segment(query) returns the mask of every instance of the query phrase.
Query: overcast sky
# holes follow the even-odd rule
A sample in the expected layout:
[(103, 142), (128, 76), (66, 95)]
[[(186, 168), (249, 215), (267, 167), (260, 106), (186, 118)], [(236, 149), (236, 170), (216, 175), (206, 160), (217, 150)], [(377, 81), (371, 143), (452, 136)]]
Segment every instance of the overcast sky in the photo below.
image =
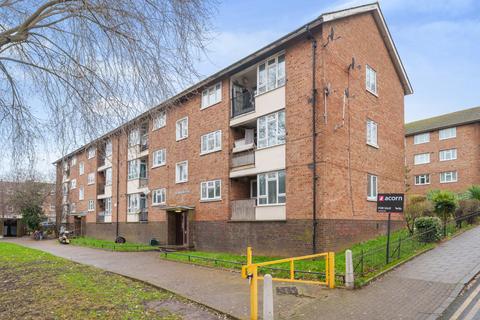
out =
[[(480, 0), (383, 0), (380, 4), (389, 28), (414, 89), (414, 94), (405, 98), (405, 120), (411, 121), (480, 105), (480, 82), (477, 73), (480, 69)], [(215, 31), (208, 49), (208, 59), (196, 63), (200, 72), (207, 76), (230, 64), (326, 12), (367, 3), (372, 1), (324, 1), (320, 0), (270, 1), (247, 0), (237, 1), (224, 0), (219, 6), (217, 14), (211, 18)], [(51, 162), (60, 157), (50, 147), (45, 151), (39, 151), (38, 167), (43, 171), (52, 169)], [(7, 164), (6, 159), (0, 159), (3, 169)]]

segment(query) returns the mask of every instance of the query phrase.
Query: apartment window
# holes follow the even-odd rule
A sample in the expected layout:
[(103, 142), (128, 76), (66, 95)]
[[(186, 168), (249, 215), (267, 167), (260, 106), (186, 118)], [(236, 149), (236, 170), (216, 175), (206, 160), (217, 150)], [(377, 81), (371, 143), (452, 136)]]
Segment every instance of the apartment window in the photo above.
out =
[(378, 179), (376, 175), (368, 174), (367, 177), (367, 200), (371, 201), (375, 201), (377, 200), (378, 184)]
[(162, 189), (153, 190), (152, 195), (152, 204), (155, 205), (165, 204), (166, 202), (166, 189), (164, 188), (160, 188)]
[(95, 204), (94, 200), (88, 200), (88, 205), (87, 209), (90, 213), (91, 212), (95, 210)]
[(109, 140), (105, 143), (105, 157), (110, 157), (112, 154), (112, 142), (113, 141)]
[(263, 62), (258, 65), (257, 74), (257, 86), (259, 94), (272, 90), (285, 84), (285, 54), (281, 54), (277, 56), (270, 58)]
[(107, 186), (111, 186), (112, 184), (112, 168), (107, 168), (105, 171), (105, 185)]
[(221, 198), (221, 180), (211, 180), (213, 181), (209, 181), (201, 182), (201, 200), (209, 201), (210, 200), (220, 200)]
[(72, 179), (70, 182), (70, 187), (71, 189), (75, 189), (76, 187), (76, 181), (77, 183), (76, 179)]
[(451, 127), (453, 128), (448, 128), (440, 130), (439, 131), (439, 140), (442, 140), (454, 138), (456, 137), (456, 127)]
[(430, 133), (424, 133), (420, 134), (414, 135), (414, 144), (419, 144), (428, 143), (430, 140)]
[(146, 208), (146, 195), (142, 193), (138, 193), (136, 194), (129, 194), (127, 197), (127, 213), (130, 214), (134, 214)]
[(222, 86), (221, 82), (220, 82), (216, 84), (204, 90), (203, 90), (202, 94), (201, 109), (203, 109), (213, 105), (221, 101), (222, 97)]
[(414, 155), (414, 165), (417, 165), (430, 163), (430, 154), (428, 153), (424, 153), (420, 154)]
[(221, 150), (221, 130), (217, 130), (219, 131), (212, 132), (202, 136), (201, 139), (201, 154), (204, 154)]
[(87, 177), (87, 184), (90, 185), (95, 183), (95, 173), (93, 172), (94, 173), (89, 173)]
[(285, 203), (286, 199), (285, 188), (285, 172), (283, 169), (282, 171), (272, 172), (257, 175), (257, 179), (258, 187), (257, 185), (258, 196), (258, 204), (261, 205), (277, 204), (281, 204)]
[(457, 159), (457, 149), (450, 149), (446, 150), (441, 150), (439, 153), (439, 157), (440, 161), (448, 161)]
[(162, 111), (155, 115), (155, 116), (153, 119), (153, 130), (155, 130), (164, 127), (166, 124), (166, 111)]
[(96, 151), (95, 147), (89, 147), (87, 150), (87, 158), (90, 159), (94, 157), (95, 157)]
[(186, 117), (181, 119), (176, 122), (176, 139), (177, 141), (188, 137), (188, 117)]
[(128, 180), (139, 179), (146, 179), (147, 177), (147, 164), (145, 159), (136, 159), (128, 162)]
[(377, 137), (378, 133), (378, 127), (377, 123), (372, 120), (368, 119), (367, 122), (367, 144), (376, 147), (378, 147), (378, 141)]
[(446, 183), (457, 182), (457, 171), (447, 171), (449, 172), (444, 172), (440, 173), (440, 183)]
[(70, 161), (70, 165), (73, 166), (75, 166), (77, 162), (77, 160), (76, 156), (73, 156)]
[(258, 118), (257, 123), (258, 129), (257, 142), (257, 146), (261, 148), (273, 146), (285, 143), (285, 111), (281, 111), (276, 113), (271, 114)]
[(366, 65), (366, 89), (370, 92), (376, 95), (377, 95), (377, 82), (376, 71), (368, 65)]
[(188, 182), (188, 161), (183, 161), (176, 164), (176, 183)]
[(81, 162), (79, 164), (79, 175), (83, 175), (84, 173), (84, 164), (85, 163)]
[(423, 174), (419, 175), (416, 175), (415, 178), (415, 185), (425, 185), (430, 184), (430, 175), (428, 174)]
[(162, 150), (158, 150), (154, 151), (153, 156), (153, 167), (156, 167), (161, 166), (166, 164), (166, 149), (160, 149)]
[(84, 200), (84, 187), (82, 186), (80, 186), (79, 191), (79, 200)]
[(140, 144), (140, 131), (137, 127), (136, 129), (132, 129), (129, 133), (128, 138), (128, 146), (130, 147), (135, 146)]
[(76, 203), (71, 203), (70, 206), (70, 212), (75, 213), (76, 211)]
[(112, 213), (112, 201), (111, 197), (104, 199), (104, 210), (105, 208), (104, 214), (107, 215), (111, 215)]

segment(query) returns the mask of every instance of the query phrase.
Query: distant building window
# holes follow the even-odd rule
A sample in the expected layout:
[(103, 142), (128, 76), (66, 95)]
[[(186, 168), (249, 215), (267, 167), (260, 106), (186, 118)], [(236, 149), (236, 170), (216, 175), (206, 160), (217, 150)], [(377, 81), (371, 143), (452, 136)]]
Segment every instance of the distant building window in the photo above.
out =
[(259, 94), (275, 89), (285, 84), (285, 55), (283, 53), (275, 57), (270, 58), (263, 62), (258, 65), (257, 74), (257, 86)]
[(424, 153), (420, 154), (414, 155), (414, 165), (417, 165), (430, 163), (430, 154), (428, 153)]
[(130, 131), (128, 135), (128, 146), (130, 147), (135, 146), (140, 144), (140, 132), (139, 128), (135, 128)]
[(112, 212), (112, 204), (111, 202), (112, 198), (110, 197), (104, 199), (104, 207), (105, 209), (104, 214), (108, 216), (110, 216)]
[(77, 162), (77, 160), (76, 156), (73, 156), (70, 161), (70, 165), (73, 166), (75, 166)]
[(378, 147), (378, 141), (377, 137), (378, 133), (378, 127), (377, 123), (372, 120), (368, 119), (367, 120), (367, 144), (376, 147)]
[(113, 141), (109, 140), (105, 142), (105, 157), (110, 157), (112, 154), (112, 142)]
[(285, 111), (282, 111), (274, 113), (265, 116), (259, 117), (257, 121), (257, 128), (258, 132), (257, 139), (257, 144), (258, 148), (263, 148), (283, 144), (285, 143)]
[(95, 201), (93, 200), (88, 200), (88, 209), (86, 209), (90, 212), (95, 211)]
[(154, 151), (153, 156), (153, 163), (152, 167), (156, 167), (161, 166), (166, 164), (166, 149), (162, 149)]
[(128, 162), (128, 180), (141, 179), (146, 179), (147, 177), (147, 163), (145, 159), (137, 159), (129, 161)]
[(87, 150), (87, 158), (90, 159), (94, 157), (95, 157), (96, 151), (95, 147), (89, 147)]
[(425, 185), (430, 184), (430, 175), (428, 174), (423, 174), (419, 175), (416, 175), (415, 178), (415, 185)]
[(457, 182), (457, 172), (455, 171), (451, 171), (447, 172), (444, 172), (440, 173), (440, 183), (446, 183)]
[(188, 117), (186, 117), (181, 119), (176, 122), (176, 141), (184, 139), (188, 137)]
[(152, 200), (152, 204), (155, 205), (165, 204), (166, 202), (166, 189), (164, 188), (160, 188), (162, 189), (153, 190), (152, 195), (153, 193)]
[(187, 182), (188, 180), (188, 161), (183, 161), (176, 164), (176, 183), (180, 183)]
[(204, 154), (212, 152), (221, 150), (221, 139), (222, 135), (220, 130), (206, 134), (201, 137), (201, 154)]
[(203, 90), (202, 94), (201, 109), (203, 109), (213, 105), (220, 102), (222, 99), (222, 86), (221, 82), (220, 82), (216, 84), (204, 90)]
[(75, 213), (76, 211), (76, 203), (71, 203), (70, 206), (70, 212)]
[(84, 164), (85, 163), (81, 162), (79, 164), (79, 175), (83, 175), (84, 173)]
[(76, 179), (72, 179), (70, 182), (70, 189), (75, 189), (76, 187), (76, 181), (77, 183)]
[(430, 140), (430, 133), (421, 133), (423, 134), (418, 134), (414, 136), (414, 144), (419, 144), (428, 143)]
[(95, 173), (93, 172), (91, 173), (89, 173), (87, 177), (87, 184), (90, 185), (95, 183)]
[(257, 200), (259, 205), (277, 204), (281, 204), (285, 203), (286, 199), (285, 184), (285, 170), (275, 172), (271, 172), (257, 175)]
[(368, 174), (367, 177), (367, 200), (372, 201), (377, 201), (378, 179), (376, 175)]
[(79, 200), (84, 200), (84, 187), (82, 186), (80, 186), (79, 191)]
[(153, 119), (153, 130), (155, 130), (164, 127), (166, 124), (166, 111), (162, 111), (155, 115), (155, 116)]
[(217, 200), (221, 199), (221, 180), (211, 180), (213, 181), (209, 181), (201, 182), (201, 200), (206, 200), (204, 201), (213, 200)]
[(370, 92), (376, 95), (377, 95), (377, 82), (376, 71), (368, 65), (366, 65), (366, 89)]
[(448, 161), (457, 159), (457, 149), (450, 149), (446, 150), (441, 150), (439, 153), (439, 157), (440, 161)]
[(439, 140), (442, 140), (454, 138), (456, 137), (456, 127), (451, 127), (453, 128), (448, 128), (440, 130), (439, 131)]

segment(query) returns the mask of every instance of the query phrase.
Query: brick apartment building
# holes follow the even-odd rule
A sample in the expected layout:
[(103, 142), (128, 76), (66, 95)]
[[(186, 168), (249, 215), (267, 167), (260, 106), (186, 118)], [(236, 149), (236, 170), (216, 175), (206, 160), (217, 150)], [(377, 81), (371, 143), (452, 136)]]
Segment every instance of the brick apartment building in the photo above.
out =
[[(13, 237), (22, 236), (26, 233), (26, 228), (21, 219), (22, 217), (21, 213), (16, 210), (10, 201), (10, 197), (14, 195), (15, 191), (24, 186), (24, 182), (18, 182), (4, 181), (0, 180), (0, 237)], [(55, 198), (55, 185), (46, 183), (44, 188), (45, 192), (44, 199), (42, 206), (43, 211), (46, 217), (44, 223), (54, 224), (56, 219)]]
[[(413, 92), (378, 4), (372, 4), (335, 12), (327, 13), (206, 79), (122, 126), (57, 161), (57, 190), (62, 190), (63, 196), (57, 199), (59, 219), (84, 235), (113, 240), (118, 235), (130, 241), (146, 242), (153, 238), (165, 245), (193, 246), (197, 249), (241, 252), (250, 244), (259, 253), (286, 255), (340, 248), (385, 230), (385, 216), (376, 213), (376, 192), (404, 192), (404, 96)], [(394, 215), (398, 225), (402, 223), (402, 216)]]
[(477, 107), (406, 124), (405, 128), (406, 138), (406, 160), (409, 171), (408, 176), (409, 194), (423, 194), (433, 189), (446, 189), (458, 192), (463, 192), (472, 185), (480, 183), (480, 107)]

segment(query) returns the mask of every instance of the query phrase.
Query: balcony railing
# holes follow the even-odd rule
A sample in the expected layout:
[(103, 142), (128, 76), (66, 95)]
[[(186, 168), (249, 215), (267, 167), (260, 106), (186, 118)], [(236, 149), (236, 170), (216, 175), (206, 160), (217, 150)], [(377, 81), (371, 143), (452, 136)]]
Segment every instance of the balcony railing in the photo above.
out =
[(249, 150), (245, 151), (236, 153), (233, 153), (231, 159), (231, 168), (235, 168), (243, 166), (255, 164), (255, 150)]
[(148, 149), (148, 134), (144, 134), (144, 136), (143, 134), (140, 140), (140, 151), (142, 152)]
[(105, 223), (105, 212), (103, 211), (101, 212), (99, 212), (97, 216), (96, 221), (98, 223)]
[(97, 188), (97, 193), (98, 195), (102, 195), (105, 194), (105, 184), (99, 184)]
[(232, 118), (240, 115), (246, 113), (250, 112), (255, 110), (255, 100), (253, 92), (247, 91), (245, 93), (239, 94), (232, 98)]
[(241, 200), (235, 200), (231, 201), (231, 220), (236, 221), (255, 221), (255, 215), (256, 199), (243, 199)]
[(148, 178), (139, 178), (139, 188), (144, 188), (148, 187)]
[(141, 210), (139, 214), (139, 221), (142, 222), (147, 222), (148, 220), (148, 211), (145, 209), (141, 209)]

